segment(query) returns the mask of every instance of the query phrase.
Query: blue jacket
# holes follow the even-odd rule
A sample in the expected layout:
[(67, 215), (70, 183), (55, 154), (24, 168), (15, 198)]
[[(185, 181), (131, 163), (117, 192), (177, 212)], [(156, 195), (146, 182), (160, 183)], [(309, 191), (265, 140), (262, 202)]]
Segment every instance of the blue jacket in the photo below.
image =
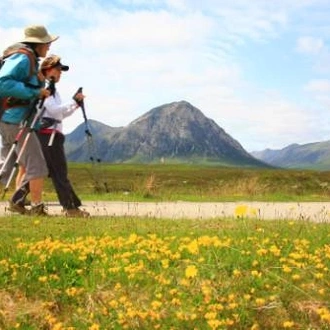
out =
[[(30, 77), (30, 65), (33, 65), (30, 61), (29, 57), (26, 54), (16, 53), (6, 59), (0, 71), (0, 97), (13, 97), (25, 100), (31, 101), (30, 103), (39, 96), (41, 85), (37, 74), (39, 65), (37, 61), (35, 62), (35, 73)], [(27, 106), (16, 106), (5, 111), (1, 119), (2, 121), (15, 124), (18, 124), (27, 117), (31, 107)]]

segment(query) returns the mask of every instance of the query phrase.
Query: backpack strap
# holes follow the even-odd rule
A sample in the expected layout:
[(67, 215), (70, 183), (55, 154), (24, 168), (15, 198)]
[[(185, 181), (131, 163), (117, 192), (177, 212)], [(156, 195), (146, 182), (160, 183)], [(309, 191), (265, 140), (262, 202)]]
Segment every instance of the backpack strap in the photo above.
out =
[(28, 56), (30, 64), (28, 80), (36, 71), (36, 67), (37, 59), (32, 49), (28, 48), (25, 44), (21, 43), (17, 43), (13, 45), (8, 47), (3, 53), (2, 60), (4, 60), (12, 55), (16, 53), (24, 54)]
[[(25, 44), (21, 43), (17, 43), (8, 47), (3, 53), (1, 60), (3, 61), (7, 58), (16, 53), (24, 54), (28, 56), (30, 65), (29, 68), (29, 74), (26, 80), (26, 83), (31, 78), (36, 71), (37, 58), (34, 53), (32, 49), (28, 48)], [(24, 100), (12, 97), (5, 97), (0, 99), (0, 118), (5, 110), (6, 110), (16, 106), (26, 106), (30, 104), (30, 100)]]

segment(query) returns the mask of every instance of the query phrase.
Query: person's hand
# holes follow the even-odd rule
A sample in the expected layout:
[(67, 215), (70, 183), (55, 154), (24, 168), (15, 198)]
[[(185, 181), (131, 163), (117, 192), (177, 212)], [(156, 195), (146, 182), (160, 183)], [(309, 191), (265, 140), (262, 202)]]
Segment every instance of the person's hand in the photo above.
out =
[(74, 100), (78, 103), (82, 101), (85, 97), (86, 96), (81, 93), (77, 93), (74, 98)]
[(40, 91), (39, 96), (41, 99), (49, 97), (51, 92), (47, 89), (45, 88), (41, 88)]

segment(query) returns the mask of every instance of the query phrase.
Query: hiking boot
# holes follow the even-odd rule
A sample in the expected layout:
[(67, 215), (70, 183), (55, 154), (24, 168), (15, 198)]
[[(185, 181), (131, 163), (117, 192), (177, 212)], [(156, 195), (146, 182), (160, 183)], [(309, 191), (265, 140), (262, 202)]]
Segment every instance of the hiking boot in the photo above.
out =
[(29, 215), (36, 216), (48, 216), (48, 213), (46, 211), (47, 208), (46, 207), (44, 204), (45, 203), (40, 203), (36, 205), (31, 207), (32, 208), (28, 211)]
[(68, 217), (82, 218), (86, 218), (90, 216), (90, 213), (89, 213), (78, 208), (73, 208), (75, 209), (68, 209), (64, 210), (65, 216)]
[(15, 213), (23, 214), (27, 214), (29, 211), (20, 203), (16, 203), (12, 201), (9, 201), (9, 205), (8, 210)]

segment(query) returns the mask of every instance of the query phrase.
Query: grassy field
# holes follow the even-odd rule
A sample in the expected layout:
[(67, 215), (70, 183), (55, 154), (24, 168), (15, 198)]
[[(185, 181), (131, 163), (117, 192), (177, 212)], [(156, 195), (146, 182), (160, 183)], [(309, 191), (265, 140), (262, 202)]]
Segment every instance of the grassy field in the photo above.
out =
[(4, 330), (15, 329), (227, 329), (330, 329), (330, 264), (329, 225), (287, 221), (259, 221), (239, 219), (198, 220), (167, 220), (123, 218), (106, 218), (69, 220), (62, 218), (36, 218), (22, 217), (0, 218), (0, 328)]
[[(136, 201), (173, 201), (177, 200), (188, 201), (234, 201), (238, 200), (279, 201), (328, 201), (330, 197), (330, 171), (287, 170), (275, 169), (256, 169), (215, 167), (180, 165), (113, 165), (97, 164), (93, 166), (89, 164), (70, 164), (70, 178), (79, 195), (85, 200), (113, 200)], [(46, 188), (46, 199), (56, 199), (49, 181)]]
[[(175, 329), (251, 329), (255, 330), (272, 329), (330, 329), (330, 235), (329, 224), (303, 221), (264, 221), (241, 218), (205, 220), (178, 220), (123, 218), (110, 217), (85, 219), (37, 218), (23, 216), (0, 217), (0, 330), (23, 329), (28, 330)], [(85, 200), (141, 200), (145, 201), (180, 200), (192, 201), (267, 200), (287, 201), (292, 200), (329, 200), (330, 173), (310, 171), (262, 170), (162, 165), (111, 165), (94, 167), (81, 164), (70, 164), (70, 177), (79, 195)], [(48, 180), (45, 195), (45, 199), (56, 199)]]

